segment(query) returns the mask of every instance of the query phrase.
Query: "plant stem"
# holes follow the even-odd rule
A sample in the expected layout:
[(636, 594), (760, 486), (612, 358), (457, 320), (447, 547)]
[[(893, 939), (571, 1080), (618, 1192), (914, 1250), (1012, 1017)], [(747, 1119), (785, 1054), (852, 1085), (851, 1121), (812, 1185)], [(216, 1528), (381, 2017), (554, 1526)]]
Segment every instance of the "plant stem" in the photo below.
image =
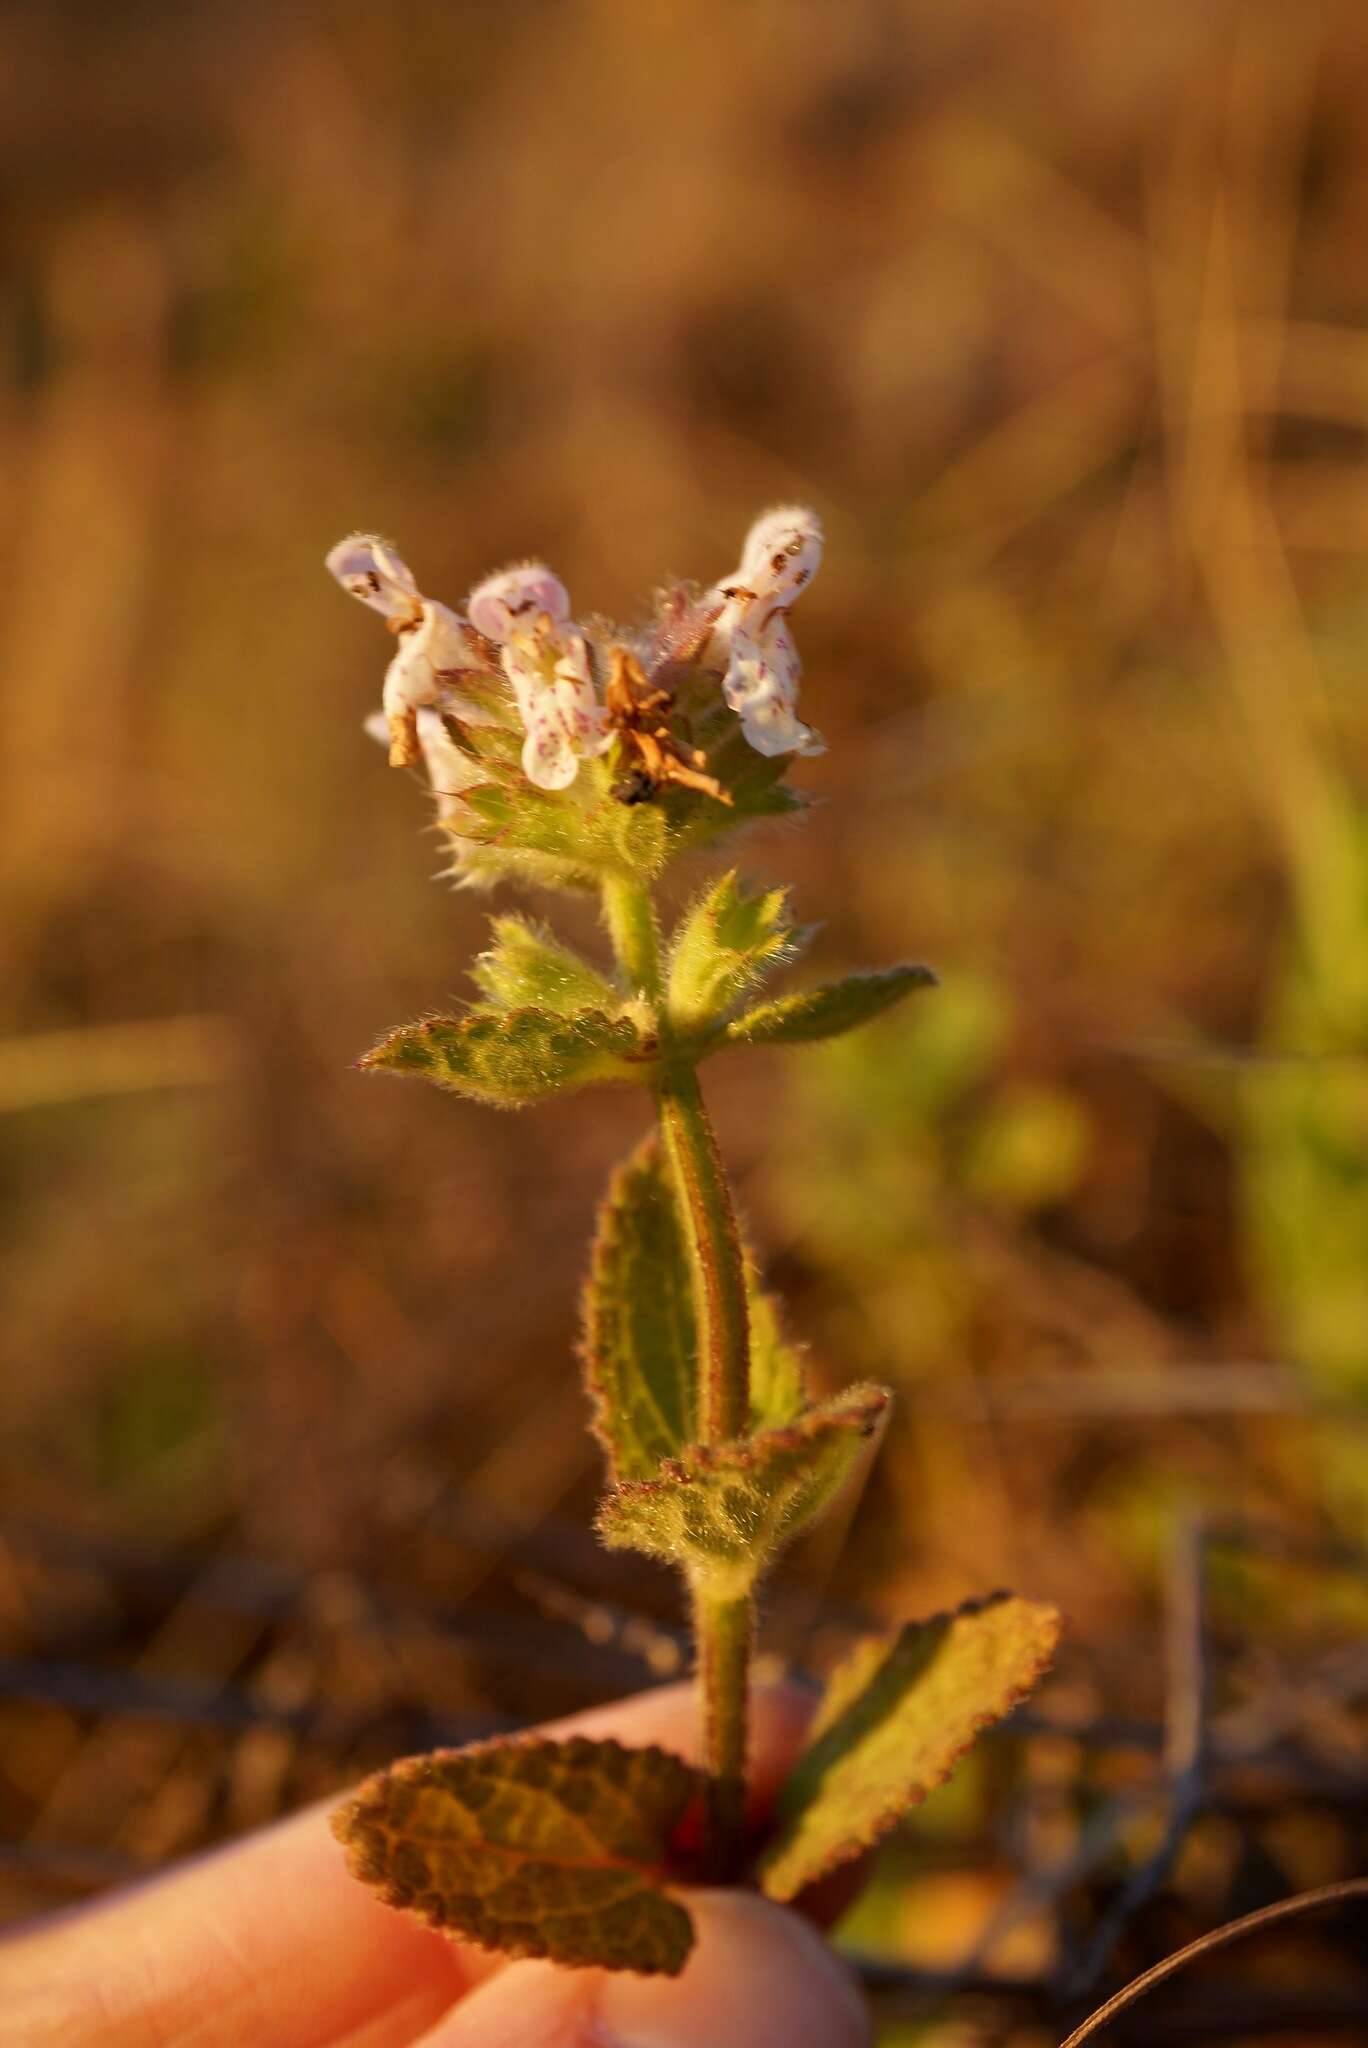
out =
[[(749, 1425), (749, 1321), (743, 1255), (727, 1180), (695, 1072), (691, 1068), (670, 1070), (658, 1091), (657, 1104), (665, 1152), (677, 1187), (692, 1277), (699, 1360), (698, 1415), (701, 1441), (717, 1445), (746, 1435)], [(735, 1881), (744, 1856), (749, 1664), (753, 1630), (751, 1596), (715, 1597), (703, 1583), (695, 1583), (693, 1611), (708, 1783), (704, 1806), (704, 1853), (709, 1875), (717, 1881)]]
[(654, 1000), (660, 996), (661, 980), (659, 929), (649, 888), (631, 877), (604, 877), (601, 884), (603, 913), (617, 962), (628, 984), (629, 995), (643, 994)]
[[(744, 1260), (727, 1178), (694, 1068), (670, 1064), (667, 1039), (666, 1068), (655, 1092), (664, 1152), (677, 1190), (691, 1277), (698, 1342), (698, 1428), (701, 1442), (717, 1445), (746, 1435), (750, 1416), (750, 1336)], [(749, 1666), (754, 1625), (750, 1595), (717, 1597), (700, 1583), (692, 1587), (698, 1681), (701, 1699), (706, 1773), (703, 1853), (709, 1876), (723, 1882), (738, 1878), (744, 1858)], [(626, 876), (603, 880), (603, 913), (619, 969), (631, 992), (660, 1002), (662, 982), (659, 926), (648, 887)]]
[(704, 1797), (704, 1856), (706, 1875), (717, 1882), (736, 1881), (744, 1859), (749, 1664), (753, 1631), (752, 1598), (748, 1595), (724, 1599), (711, 1598), (702, 1586), (695, 1585), (693, 1606), (698, 1684), (703, 1713), (704, 1755), (708, 1774)]
[(656, 1097), (664, 1148), (680, 1197), (681, 1214), (692, 1275), (699, 1350), (698, 1420), (700, 1440), (711, 1445), (739, 1438), (747, 1432), (749, 1421), (749, 1319), (742, 1249), (727, 1180), (695, 1071), (668, 1069)]

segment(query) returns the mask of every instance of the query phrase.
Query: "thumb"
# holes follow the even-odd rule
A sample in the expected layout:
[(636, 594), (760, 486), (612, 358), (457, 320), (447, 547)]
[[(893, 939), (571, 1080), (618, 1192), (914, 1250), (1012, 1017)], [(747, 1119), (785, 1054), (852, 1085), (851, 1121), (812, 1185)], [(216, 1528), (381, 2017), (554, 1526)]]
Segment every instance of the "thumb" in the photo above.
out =
[(683, 1972), (673, 1979), (596, 1971), (568, 1971), (544, 1962), (513, 1962), (479, 1987), (414, 2048), (775, 2048), (869, 2048), (870, 2025), (853, 1977), (811, 1925), (794, 1913), (749, 1892), (713, 1890), (690, 1894), (698, 1941)]

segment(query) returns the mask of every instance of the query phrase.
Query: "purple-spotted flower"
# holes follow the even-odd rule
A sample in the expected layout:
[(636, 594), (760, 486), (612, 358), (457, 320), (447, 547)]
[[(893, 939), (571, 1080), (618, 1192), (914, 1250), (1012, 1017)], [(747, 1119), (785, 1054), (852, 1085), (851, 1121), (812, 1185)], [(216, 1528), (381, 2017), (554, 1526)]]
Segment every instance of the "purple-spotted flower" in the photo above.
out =
[(822, 753), (825, 745), (819, 734), (798, 719), (796, 707), (801, 664), (788, 627), (787, 612), (820, 565), (823, 542), (821, 523), (810, 509), (789, 506), (776, 508), (759, 517), (746, 536), (739, 568), (716, 586), (713, 596), (719, 607), (712, 631), (729, 658), (722, 689), (728, 706), (738, 714), (746, 741), (762, 755)]
[(421, 594), (410, 569), (385, 541), (374, 535), (353, 534), (329, 552), (326, 567), (344, 589), (384, 617), (399, 643), (385, 675), (382, 702), (392, 766), (416, 765), (425, 755), (417, 717), (423, 707), (446, 707), (467, 722), (487, 722), (489, 713), (459, 693), (459, 677), (485, 667), (465, 621), (444, 605)]
[(530, 562), (497, 572), (479, 585), (467, 601), (471, 624), (499, 647), (501, 664), (511, 686), (526, 735), (521, 762), (529, 781), (546, 791), (566, 788), (576, 779), (580, 760), (604, 753), (614, 737), (595, 690), (586, 637), (571, 623), (569, 598), (562, 584), (544, 564)]

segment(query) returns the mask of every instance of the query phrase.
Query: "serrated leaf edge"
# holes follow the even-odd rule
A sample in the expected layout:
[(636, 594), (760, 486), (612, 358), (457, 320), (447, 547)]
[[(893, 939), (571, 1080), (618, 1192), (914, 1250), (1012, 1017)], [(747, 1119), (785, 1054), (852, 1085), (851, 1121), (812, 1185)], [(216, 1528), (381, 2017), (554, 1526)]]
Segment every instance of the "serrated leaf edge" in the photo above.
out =
[[(433, 1078), (429, 1070), (406, 1067), (385, 1056), (399, 1044), (439, 1027), (467, 1036), (478, 1033), (486, 1039), (514, 1039), (520, 1027), (530, 1017), (560, 1032), (573, 1032), (577, 1027), (602, 1025), (609, 1033), (632, 1031), (635, 1043), (629, 1048), (601, 1047), (627, 1065), (649, 1068), (659, 1056), (659, 1045), (653, 1037), (643, 1037), (628, 1014), (612, 1015), (597, 1008), (566, 1015), (528, 1004), (505, 1011), (472, 1007), (459, 1014), (429, 1012), (413, 1022), (392, 1028), (353, 1064), (357, 1071), (394, 1073), (399, 1078)], [(497, 1095), (474, 1084), (453, 1085), (450, 1090), (496, 1108), (523, 1107), (515, 1098)], [(545, 1096), (529, 1096), (527, 1102), (543, 1100), (560, 1092), (571, 1093), (581, 1086), (607, 1085), (628, 1080), (626, 1075), (601, 1074), (570, 1083), (564, 1090), (550, 1089)]]
[(690, 1445), (678, 1457), (663, 1459), (657, 1477), (644, 1480), (624, 1480), (615, 1485), (612, 1496), (644, 1497), (693, 1483), (723, 1472), (745, 1473), (765, 1461), (766, 1452), (796, 1450), (828, 1428), (845, 1429), (866, 1438), (873, 1436), (885, 1421), (892, 1402), (891, 1390), (862, 1382), (827, 1401), (811, 1405), (788, 1424), (720, 1445)]
[[(762, 1892), (784, 1904), (881, 1842), (907, 1813), (924, 1803), (930, 1794), (945, 1784), (983, 1731), (1006, 1718), (1028, 1697), (1052, 1664), (1064, 1624), (1063, 1612), (1048, 1602), (1030, 1601), (1031, 1605), (1053, 1618), (1048, 1639), (1031, 1671), (1008, 1692), (1004, 1705), (975, 1716), (963, 1742), (949, 1756), (942, 1771), (932, 1781), (918, 1787), (836, 1847), (791, 1890), (773, 1891), (765, 1884), (765, 1845), (757, 1853), (756, 1866)], [(1028, 1597), (1000, 1588), (984, 1595), (971, 1597), (954, 1608), (942, 1610), (908, 1627), (929, 1628), (967, 1618), (1008, 1600)], [(902, 1632), (902, 1626), (887, 1637), (865, 1636), (847, 1653), (847, 1662), (876, 1640), (892, 1644)], [(793, 1769), (802, 1765), (801, 1754)]]
[[(399, 1911), (423, 1926), (488, 1952), (514, 1958), (545, 1959), (545, 1945), (487, 1941), (476, 1932), (436, 1922), (391, 1882), (377, 1880), (362, 1869), (361, 1843), (349, 1830), (355, 1827), (368, 1800), (373, 1802), (393, 1780), (416, 1775), (452, 1758), (467, 1759), (499, 1751), (547, 1749), (564, 1753), (578, 1750), (600, 1754), (607, 1750), (620, 1757), (645, 1756), (657, 1758), (684, 1774), (689, 1782), (688, 1798), (682, 1803), (680, 1819), (704, 1782), (696, 1766), (658, 1744), (626, 1745), (613, 1738), (566, 1737), (556, 1738), (517, 1734), (458, 1747), (444, 1747), (394, 1761), (369, 1774), (330, 1814), (330, 1830), (344, 1852), (350, 1874), (392, 1910)], [(620, 1869), (640, 1874), (644, 1887), (669, 1898), (688, 1924), (689, 1940), (680, 1963), (681, 1970), (697, 1938), (692, 1916), (674, 1893), (686, 1874), (676, 1877), (667, 1861), (652, 1866), (608, 1854), (586, 1861), (586, 1868)], [(497, 1845), (496, 1854), (570, 1867), (568, 1860)], [(649, 1970), (604, 1963), (594, 1967), (630, 1969), (633, 1974), (679, 1974), (662, 1968)]]

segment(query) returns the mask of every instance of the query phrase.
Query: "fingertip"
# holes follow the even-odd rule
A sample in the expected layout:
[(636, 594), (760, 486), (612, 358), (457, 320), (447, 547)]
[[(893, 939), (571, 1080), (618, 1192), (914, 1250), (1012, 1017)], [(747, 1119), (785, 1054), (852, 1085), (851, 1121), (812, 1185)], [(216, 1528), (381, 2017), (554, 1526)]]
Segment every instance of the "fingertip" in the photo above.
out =
[(790, 1911), (745, 1891), (700, 1891), (688, 1895), (697, 1930), (697, 1944), (678, 1979), (562, 1969), (543, 1962), (514, 1963), (477, 1990), (419, 2043), (417, 2048), (721, 2048), (869, 2048), (869, 2018), (852, 1975), (812, 1926)]
[(867, 2011), (852, 1974), (812, 1925), (794, 1913), (746, 1890), (693, 1892), (689, 1901), (697, 1929), (697, 1945), (680, 1979), (672, 1981), (616, 1975), (606, 1981), (597, 2009), (609, 2039), (625, 2048), (714, 2048), (723, 2041), (731, 2048), (769, 2048), (781, 2041), (789, 2048), (867, 2048), (871, 2037)]

